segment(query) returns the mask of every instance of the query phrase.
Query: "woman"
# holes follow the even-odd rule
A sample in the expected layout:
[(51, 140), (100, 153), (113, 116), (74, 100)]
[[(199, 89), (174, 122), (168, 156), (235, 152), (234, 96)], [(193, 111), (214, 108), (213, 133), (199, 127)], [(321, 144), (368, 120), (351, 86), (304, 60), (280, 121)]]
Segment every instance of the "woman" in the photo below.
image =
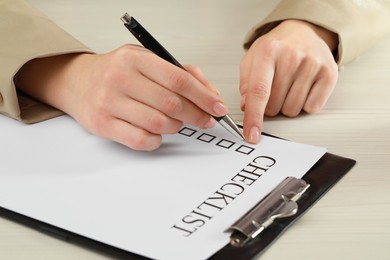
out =
[[(184, 71), (165, 61), (140, 46), (126, 45), (105, 54), (96, 54), (61, 29), (41, 13), (21, 0), (0, 0), (0, 32), (5, 35), (0, 42), (0, 62), (3, 69), (0, 80), (0, 113), (28, 123), (32, 123), (51, 118), (64, 112), (70, 115), (89, 132), (139, 150), (155, 150), (161, 145), (161, 134), (175, 134), (184, 123), (206, 128), (215, 126), (215, 120), (209, 115), (220, 116), (227, 114), (227, 108), (217, 90), (209, 84), (198, 68), (190, 66)], [(273, 116), (279, 113), (293, 117), (304, 111), (311, 113), (319, 111), (325, 104), (337, 81), (338, 67), (350, 61), (367, 49), (389, 30), (389, 4), (384, 1), (325, 0), (284, 0), (258, 25), (249, 34), (245, 44), (248, 50), (240, 65), (240, 79), (241, 107), (244, 112), (244, 135), (251, 144), (259, 141), (264, 115)], [(46, 39), (37, 43), (36, 38)]]

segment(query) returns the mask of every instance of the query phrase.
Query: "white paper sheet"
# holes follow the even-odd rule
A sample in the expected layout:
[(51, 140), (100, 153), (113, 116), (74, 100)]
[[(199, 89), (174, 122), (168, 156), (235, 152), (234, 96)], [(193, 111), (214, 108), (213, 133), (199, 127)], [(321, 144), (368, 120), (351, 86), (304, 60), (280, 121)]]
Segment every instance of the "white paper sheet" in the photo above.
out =
[(137, 152), (120, 145), (86, 133), (69, 117), (63, 116), (39, 124), (25, 125), (8, 118), (0, 117), (0, 154), (0, 206), (19, 213), (90, 238), (125, 250), (156, 259), (206, 259), (229, 242), (229, 234), (224, 231), (260, 200), (287, 176), (302, 177), (326, 151), (325, 149), (263, 136), (259, 145), (247, 145), (236, 139), (219, 126), (206, 131), (189, 127), (183, 128), (180, 134), (165, 136), (162, 147), (154, 152)]

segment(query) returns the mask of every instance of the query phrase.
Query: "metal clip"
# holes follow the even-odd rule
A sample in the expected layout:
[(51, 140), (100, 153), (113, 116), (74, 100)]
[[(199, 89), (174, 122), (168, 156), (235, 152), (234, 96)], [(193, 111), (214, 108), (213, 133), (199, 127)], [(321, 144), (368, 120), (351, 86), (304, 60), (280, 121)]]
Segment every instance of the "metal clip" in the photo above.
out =
[(283, 181), (269, 194), (245, 215), (231, 226), (227, 231), (232, 231), (230, 239), (230, 245), (237, 247), (243, 247), (247, 242), (256, 237), (269, 226), (273, 223), (275, 219), (288, 217), (294, 215), (298, 210), (298, 205), (296, 202), (309, 187), (310, 185), (303, 180), (292, 177), (288, 177)]

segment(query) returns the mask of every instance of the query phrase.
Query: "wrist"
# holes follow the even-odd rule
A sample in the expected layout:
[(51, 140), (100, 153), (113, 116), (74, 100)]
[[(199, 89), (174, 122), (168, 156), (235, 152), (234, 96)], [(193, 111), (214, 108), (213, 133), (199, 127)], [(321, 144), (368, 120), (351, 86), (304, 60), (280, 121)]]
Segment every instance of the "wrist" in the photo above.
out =
[(297, 25), (311, 30), (312, 31), (320, 38), (326, 43), (332, 53), (333, 53), (337, 52), (338, 44), (339, 44), (338, 35), (335, 33), (323, 27), (306, 21), (293, 19), (289, 19), (282, 22), (283, 23), (293, 24), (295, 26)]
[(15, 86), (26, 94), (42, 102), (52, 106), (69, 114), (70, 105), (67, 103), (72, 102), (71, 93), (76, 90), (73, 90), (77, 83), (77, 74), (80, 73), (83, 67), (83, 60), (92, 54), (77, 53), (73, 54), (66, 54), (42, 58), (33, 59), (25, 64), (18, 72), (15, 77)]

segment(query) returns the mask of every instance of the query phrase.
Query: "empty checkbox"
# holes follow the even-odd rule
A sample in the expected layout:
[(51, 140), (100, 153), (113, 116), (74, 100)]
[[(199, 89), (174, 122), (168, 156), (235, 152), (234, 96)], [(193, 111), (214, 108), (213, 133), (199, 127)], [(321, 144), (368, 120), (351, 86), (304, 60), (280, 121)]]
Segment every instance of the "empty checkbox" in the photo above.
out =
[(215, 139), (216, 137), (212, 135), (205, 133), (204, 133), (200, 135), (197, 139), (201, 141), (209, 143)]
[(242, 145), (236, 149), (236, 151), (244, 154), (249, 155), (253, 150), (254, 152), (254, 148), (248, 146)]
[(187, 127), (183, 127), (178, 133), (188, 137), (190, 137), (196, 133), (197, 131), (193, 129)]
[(231, 148), (231, 147), (236, 143), (225, 139), (223, 139), (219, 141), (216, 145), (227, 149)]

